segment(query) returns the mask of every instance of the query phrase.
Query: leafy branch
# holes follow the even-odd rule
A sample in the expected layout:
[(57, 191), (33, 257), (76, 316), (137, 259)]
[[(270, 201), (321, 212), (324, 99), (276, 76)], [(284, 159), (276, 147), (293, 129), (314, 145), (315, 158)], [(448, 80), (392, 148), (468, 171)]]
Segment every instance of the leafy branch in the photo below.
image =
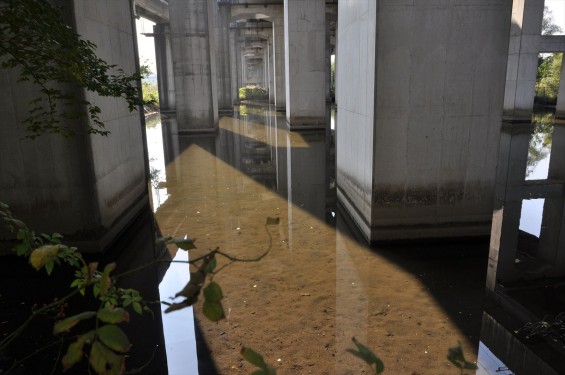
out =
[[(134, 269), (113, 275), (117, 265), (109, 262), (101, 271), (97, 262), (87, 263), (77, 249), (62, 244), (62, 236), (58, 234), (49, 235), (43, 234), (37, 235), (22, 222), (13, 216), (6, 204), (0, 202), (0, 224), (4, 224), (16, 237), (18, 243), (14, 248), (15, 254), (27, 258), (33, 268), (38, 270), (44, 269), (50, 275), (56, 266), (64, 265), (74, 268), (74, 278), (70, 285), (72, 290), (63, 297), (32, 311), (29, 317), (15, 330), (0, 341), (0, 353), (7, 349), (24, 331), (37, 316), (60, 310), (73, 298), (78, 295), (86, 296), (87, 292), (101, 303), (99, 309), (86, 311), (56, 321), (53, 328), (53, 334), (57, 336), (75, 330), (78, 325), (84, 322), (90, 322), (89, 327), (95, 327), (75, 335), (61, 360), (64, 369), (70, 368), (81, 361), (89, 346), (88, 357), (90, 366), (99, 374), (122, 374), (125, 370), (125, 359), (131, 345), (127, 335), (118, 325), (129, 321), (129, 313), (125, 308), (131, 308), (137, 313), (152, 312), (137, 290), (129, 288), (119, 288), (116, 284), (117, 280), (131, 273), (137, 272), (163, 262), (171, 263), (176, 261), (160, 258)], [(266, 251), (254, 258), (241, 258), (233, 256), (216, 248), (197, 258), (181, 263), (187, 263), (196, 268), (187, 285), (174, 296), (185, 298), (181, 303), (163, 303), (168, 305), (166, 312), (175, 311), (193, 305), (203, 295), (203, 313), (209, 320), (218, 321), (225, 317), (224, 310), (222, 305), (223, 293), (219, 284), (212, 279), (227, 266), (237, 262), (256, 262), (264, 258), (272, 249), (272, 237), (268, 229), (268, 225), (278, 224), (278, 220), (268, 218), (265, 227), (269, 237), (269, 243)], [(195, 241), (187, 238), (177, 239), (170, 237), (159, 240), (187, 251), (196, 249)], [(229, 262), (224, 266), (217, 269), (217, 255), (226, 258)], [(37, 350), (24, 358), (29, 358), (41, 350)], [(65, 315), (58, 313), (57, 319)]]
[(27, 137), (33, 139), (45, 133), (54, 133), (70, 136), (76, 133), (75, 126), (67, 125), (64, 120), (74, 121), (87, 118), (89, 123), (87, 129), (87, 133), (105, 135), (109, 134), (100, 118), (101, 108), (77, 93), (77, 88), (106, 97), (122, 97), (131, 111), (144, 104), (140, 96), (139, 83), (142, 75), (136, 73), (129, 75), (115, 65), (111, 65), (96, 56), (96, 45), (90, 41), (84, 40), (69, 26), (63, 21), (62, 8), (56, 7), (46, 0), (0, 0), (0, 69), (17, 69), (19, 76), (19, 82), (30, 82), (38, 86), (40, 95), (29, 102), (29, 116), (22, 122), (26, 125)]

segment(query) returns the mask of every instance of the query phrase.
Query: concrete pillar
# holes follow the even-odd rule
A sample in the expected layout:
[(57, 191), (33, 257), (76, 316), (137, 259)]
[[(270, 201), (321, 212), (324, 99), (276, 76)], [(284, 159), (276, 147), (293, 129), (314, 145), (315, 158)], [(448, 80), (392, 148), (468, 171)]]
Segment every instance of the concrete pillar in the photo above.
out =
[(216, 52), (217, 80), (218, 110), (220, 115), (233, 114), (232, 84), (231, 75), (230, 30), (229, 26), (230, 22), (231, 14), (229, 6), (221, 5), (217, 4), (215, 14), (216, 45), (215, 54)]
[(544, 5), (544, 0), (521, 0), (513, 2), (511, 28), (508, 55), (506, 89), (504, 104), (504, 120), (513, 122), (520, 121), (531, 122), (535, 91), (536, 75)]
[(305, 127), (325, 127), (325, 66), (326, 51), (325, 0), (284, 0), (285, 37), (286, 119), (292, 128)]
[[(0, 73), (0, 111), (3, 117), (0, 127), (0, 147), (2, 154), (0, 161), (0, 200), (11, 206), (11, 211), (37, 232), (58, 232), (69, 238), (81, 238), (80, 251), (103, 251), (148, 204), (146, 165), (142, 119), (139, 112), (130, 112), (122, 98), (103, 98), (75, 87), (64, 88), (78, 97), (91, 101), (101, 108), (100, 118), (111, 133), (107, 137), (87, 134), (85, 128), (87, 119), (63, 120), (62, 124), (76, 130), (77, 134), (67, 138), (57, 135), (44, 135), (35, 140), (20, 141), (25, 134), (21, 121), (29, 116), (28, 101), (39, 96), (39, 88), (28, 83), (18, 82), (17, 71), (2, 69)], [(68, 23), (78, 34), (97, 45), (96, 54), (112, 64), (116, 64), (129, 75), (137, 71), (136, 31), (132, 11), (133, 7), (130, 1), (110, 2), (99, 0), (76, 0), (71, 2), (65, 2), (65, 10), (72, 20)]]
[(231, 96), (232, 100), (232, 105), (236, 105), (239, 101), (238, 94), (238, 62), (239, 60), (237, 51), (239, 42), (236, 42), (237, 34), (237, 30), (231, 29), (230, 32), (230, 41), (229, 45), (230, 51), (230, 57), (231, 65), (230, 63), (231, 75), (231, 88), (232, 92)]
[(378, 6), (371, 0), (355, 2), (339, 2), (337, 65), (337, 175), (338, 197), (369, 241), (489, 235), (490, 229), (496, 164), (502, 114), (511, 10), (511, 2), (496, 2), (481, 0), (463, 4), (415, 2), (408, 5), (381, 1)]
[(175, 99), (175, 92), (173, 68), (169, 24), (156, 24), (154, 27), (154, 37), (156, 56), (156, 60), (158, 81), (159, 99), (160, 109), (162, 113), (173, 112), (176, 110)]
[(272, 16), (273, 30), (274, 67), (274, 81), (275, 91), (274, 95), (275, 99), (275, 107), (277, 111), (282, 111), (286, 108), (285, 69), (285, 43), (284, 20), (283, 15)]
[(191, 1), (179, 0), (169, 0), (170, 22), (175, 81), (177, 116), (180, 133), (216, 131), (218, 122), (216, 68), (214, 36), (214, 14), (215, 0), (195, 0)]
[(269, 93), (269, 103), (274, 103), (274, 93), (275, 89), (274, 84), (274, 57), (272, 37), (273, 36), (269, 37), (267, 45), (268, 45), (268, 65), (269, 79), (268, 83), (269, 83), (268, 89)]

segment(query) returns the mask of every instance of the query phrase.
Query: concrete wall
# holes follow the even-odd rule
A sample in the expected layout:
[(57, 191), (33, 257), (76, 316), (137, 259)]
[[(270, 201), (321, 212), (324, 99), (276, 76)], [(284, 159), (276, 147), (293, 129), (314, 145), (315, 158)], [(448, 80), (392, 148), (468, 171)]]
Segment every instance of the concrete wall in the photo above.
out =
[[(17, 76), (11, 71), (0, 71), (0, 87), (2, 97), (1, 112), (4, 118), (0, 127), (0, 146), (3, 156), (0, 160), (0, 199), (12, 206), (14, 214), (23, 218), (38, 231), (58, 231), (68, 235), (78, 234), (82, 240), (91, 240), (90, 249), (98, 249), (110, 241), (113, 233), (122, 229), (130, 218), (137, 213), (136, 209), (146, 204), (147, 194), (145, 176), (144, 143), (139, 112), (129, 113), (126, 102), (121, 99), (100, 98), (88, 93), (76, 92), (79, 97), (83, 95), (102, 109), (101, 119), (112, 133), (106, 137), (86, 135), (83, 131), (71, 138), (47, 135), (33, 141), (21, 141), (24, 131), (21, 122), (27, 115), (29, 99), (37, 95), (37, 87), (16, 82)], [(130, 2), (117, 2), (109, 6), (107, 1), (74, 0), (74, 13), (78, 33), (98, 45), (97, 54), (111, 64), (117, 64), (128, 73), (136, 71), (135, 37)], [(78, 129), (84, 129), (84, 123), (71, 124)]]
[(337, 84), (336, 100), (338, 104), (336, 136), (338, 140), (336, 144), (337, 166), (338, 196), (365, 235), (369, 237), (372, 199), (373, 163), (373, 137), (375, 117), (374, 107), (376, 84), (375, 66), (376, 62), (376, 2), (369, 0), (357, 2), (338, 2), (338, 38), (336, 76)]
[(307, 126), (325, 127), (325, 118), (326, 38), (326, 8), (324, 0), (284, 0), (285, 38), (286, 113), (287, 121), (292, 128)]
[(372, 1), (339, 3), (338, 38), (338, 181), (340, 196), (368, 238), (373, 240), (474, 235), (487, 235), (490, 229), (496, 161), (502, 113), (510, 23), (511, 4), (510, 0), (462, 2), (381, 1), (376, 4)]
[(217, 127), (218, 117), (217, 110), (216, 69), (213, 18), (216, 2), (212, 0), (171, 0), (169, 4), (172, 53), (175, 79), (177, 119), (180, 131), (189, 132), (214, 131)]

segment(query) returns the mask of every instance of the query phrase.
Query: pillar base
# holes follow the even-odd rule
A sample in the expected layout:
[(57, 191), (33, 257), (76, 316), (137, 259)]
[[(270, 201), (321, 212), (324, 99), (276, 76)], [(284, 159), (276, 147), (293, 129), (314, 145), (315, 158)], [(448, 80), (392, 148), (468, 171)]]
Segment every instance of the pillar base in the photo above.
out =
[(234, 114), (234, 112), (233, 108), (226, 108), (224, 109), (220, 109), (218, 110), (218, 114), (221, 116), (230, 116)]
[(203, 135), (217, 133), (220, 127), (216, 126), (212, 128), (205, 128), (185, 129), (179, 129), (177, 134), (182, 135)]
[(287, 117), (286, 122), (289, 129), (296, 130), (320, 130), (326, 128), (326, 122), (325, 118), (296, 118), (289, 120)]

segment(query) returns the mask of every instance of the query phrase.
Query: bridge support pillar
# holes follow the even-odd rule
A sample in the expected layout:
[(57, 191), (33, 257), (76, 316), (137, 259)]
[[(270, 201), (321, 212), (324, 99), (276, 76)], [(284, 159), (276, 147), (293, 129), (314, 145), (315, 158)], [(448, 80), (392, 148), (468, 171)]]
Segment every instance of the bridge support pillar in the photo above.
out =
[(272, 17), (273, 30), (274, 68), (274, 95), (275, 107), (277, 111), (284, 111), (286, 107), (285, 70), (285, 42), (284, 19), (282, 12), (279, 17), (279, 15)]
[(417, 3), (409, 6), (388, 2), (375, 3), (371, 0), (339, 3), (337, 58), (337, 175), (338, 197), (369, 241), (401, 240), (489, 235), (491, 225), (497, 153), (502, 115), (512, 2), (475, 1), (467, 5)]
[(226, 6), (216, 5), (215, 14), (215, 29), (216, 37), (215, 50), (216, 56), (217, 72), (218, 110), (220, 115), (233, 114), (233, 109), (231, 69), (230, 36), (230, 29), (229, 27), (231, 14), (230, 13), (230, 7)]
[(169, 6), (170, 22), (176, 96), (177, 121), (181, 133), (205, 132), (216, 131), (218, 123), (218, 108), (215, 48), (213, 27), (216, 2), (212, 0), (169, 0)]
[(286, 102), (286, 115), (287, 121), (291, 128), (325, 128), (325, 110), (326, 34), (325, 20), (326, 14), (325, 0), (284, 0), (285, 36)]
[(175, 112), (176, 108), (175, 103), (175, 92), (173, 68), (170, 35), (170, 29), (168, 24), (156, 24), (154, 27), (154, 38), (155, 46), (159, 93), (159, 99), (160, 109), (162, 113)]

